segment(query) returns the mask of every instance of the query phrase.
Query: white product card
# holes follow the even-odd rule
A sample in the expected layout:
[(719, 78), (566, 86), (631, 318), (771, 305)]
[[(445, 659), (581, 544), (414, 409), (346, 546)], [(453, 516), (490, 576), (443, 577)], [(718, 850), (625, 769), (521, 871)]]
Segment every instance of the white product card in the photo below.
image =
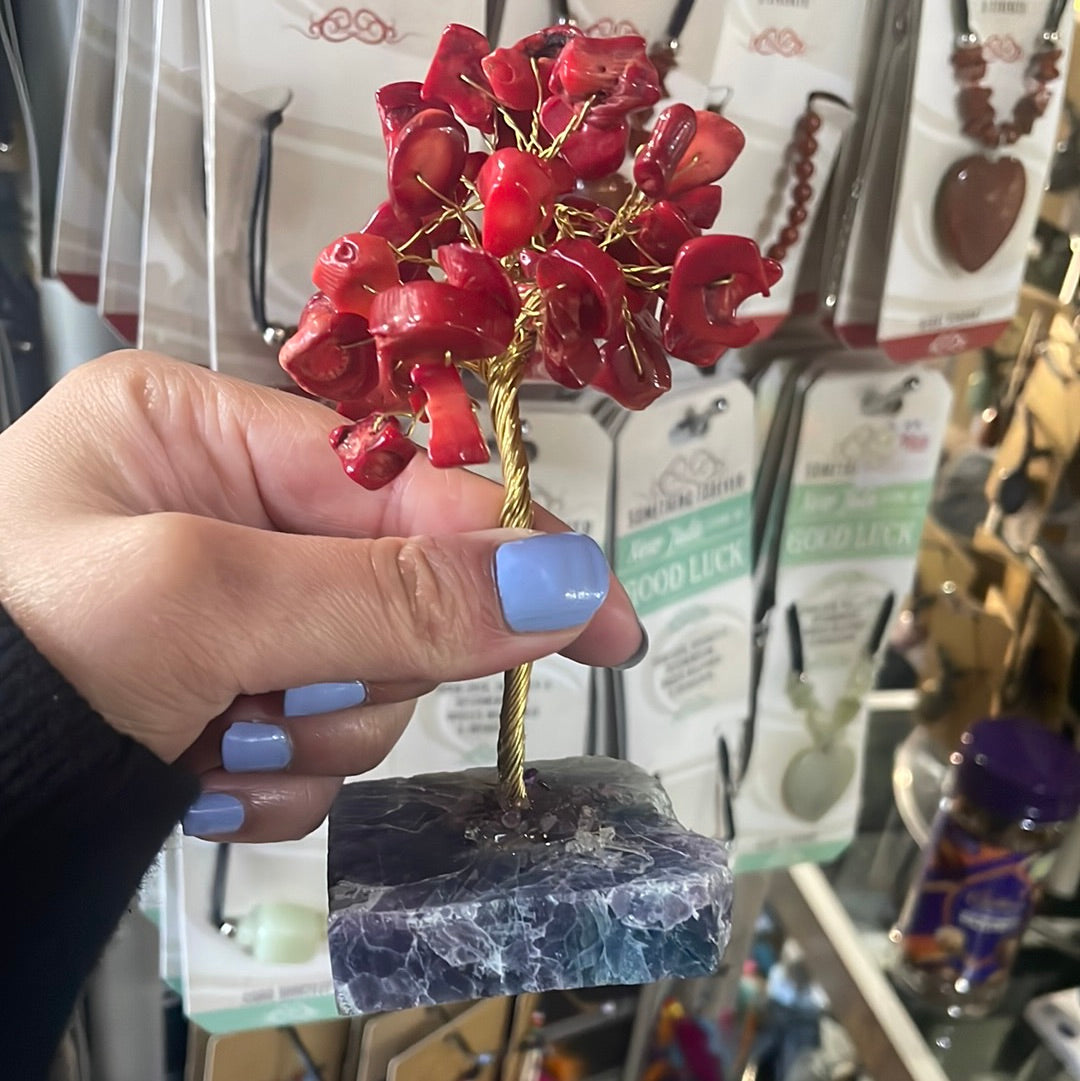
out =
[(157, 0), (158, 37), (152, 93), (151, 125), (146, 169), (138, 336), (138, 346), (198, 364), (209, 364), (208, 282), (206, 236), (205, 182), (202, 148), (203, 130), (197, 0)]
[(41, 193), (41, 171), (39, 161), (37, 134), (21, 44), (17, 35), (18, 29), (10, 0), (6, 0), (4, 17), (0, 19), (0, 45), (14, 97), (9, 104), (8, 120), (12, 126), (10, 141), (3, 154), (3, 167), (17, 175), (17, 189), (22, 205), (22, 219), (20, 223), (24, 239), (28, 274), (35, 282), (40, 280), (44, 267), (42, 246)]
[(284, 120), (274, 133), (267, 266), (267, 311), (274, 324), (293, 325), (312, 290), (310, 273), (318, 253), (339, 235), (360, 229), (386, 197), (386, 155), (373, 93), (389, 81), (423, 81), (444, 25), (453, 22), (484, 27), (484, 0), (443, 0), (434, 11), (424, 0), (384, 0), (375, 8), (319, 5), (303, 0), (200, 0), (207, 118), (206, 149), (210, 180), (208, 195), (208, 244), (211, 261), (210, 297), (212, 361), (214, 368), (262, 383), (285, 385), (274, 350), (262, 342), (251, 312), (248, 265), (249, 231), (264, 118), (284, 107)]
[(112, 132), (99, 277), (98, 311), (123, 339), (134, 344), (138, 336), (137, 325), (146, 169), (152, 96), (151, 90), (156, 32), (154, 22), (157, 5), (146, 0), (121, 0), (117, 34), (117, 53)]
[[(964, 134), (955, 101), (958, 89), (950, 60), (957, 31), (948, 4), (924, 1), (920, 18), (913, 88), (877, 334), (879, 346), (897, 361), (952, 354), (992, 343), (1004, 331), (1015, 312), (1033, 230), (1053, 153), (1064, 90), (1063, 77), (1049, 84), (1049, 105), (1029, 135), (1021, 135), (1014, 144), (990, 151)], [(1047, 3), (996, 3), (984, 0), (970, 4), (971, 27), (980, 38), (988, 70), (982, 84), (991, 89), (999, 123), (1008, 120), (1017, 101), (1031, 86), (1025, 73), (1042, 32)], [(946, 173), (960, 160), (974, 155), (985, 159), (986, 185), (956, 197), (963, 207), (959, 230), (993, 235), (1001, 243), (981, 268), (969, 273), (950, 255), (935, 223)], [(1026, 178), (1024, 195), (1011, 225), (998, 218), (1003, 197), (999, 184), (1010, 158), (1018, 162)], [(1061, 70), (1066, 70), (1074, 24), (1068, 12), (1060, 23)]]
[[(653, 0), (572, 0), (567, 5), (569, 15), (574, 25), (590, 36), (605, 37), (636, 35), (651, 43), (660, 37), (669, 18), (669, 9), (673, 7), (673, 0), (664, 0), (658, 3)], [(505, 5), (497, 39), (491, 43), (493, 48), (497, 46), (509, 47), (525, 36), (556, 23), (555, 10), (550, 0), (513, 0)]]
[(740, 314), (756, 319), (763, 337), (774, 331), (793, 306), (800, 262), (843, 138), (853, 116), (850, 105), (854, 97), (866, 4), (861, 0), (813, 0), (782, 6), (757, 0), (727, 0), (719, 47), (710, 78), (710, 101), (722, 105), (723, 114), (747, 134), (746, 146), (723, 181), (724, 203), (713, 231), (751, 236), (764, 252), (780, 241), (793, 205), (793, 190), (801, 181), (794, 173), (799, 122), (810, 106), (822, 122), (813, 136), (818, 146), (810, 159), (813, 171), (806, 182), (813, 191), (804, 203), (807, 219), (797, 226), (798, 238), (785, 246), (784, 275), (768, 297), (752, 297), (740, 308)]
[(714, 831), (719, 739), (737, 740), (749, 710), (752, 606), (750, 554), (754, 432), (753, 396), (744, 383), (708, 380), (693, 391), (669, 393), (643, 412), (628, 414), (616, 435), (614, 566), (650, 636), (650, 652), (639, 666), (617, 674), (622, 753), (628, 759), (661, 776), (686, 825)]
[(112, 131), (113, 100), (118, 4), (117, 0), (79, 0), (62, 135), (52, 257), (52, 270), (82, 302), (94, 303), (97, 297)]
[[(612, 37), (632, 35), (641, 36), (648, 45), (661, 39), (675, 5), (671, 0), (664, 0), (658, 3), (654, 0), (570, 0), (569, 10), (578, 27), (591, 37)], [(547, 7), (551, 5), (535, 5)]]
[(686, 827), (705, 836), (726, 838), (723, 805), (723, 779), (721, 775), (720, 758), (713, 747), (705, 760), (692, 766), (679, 769), (657, 771), (657, 776), (671, 801), (676, 818)]
[[(267, 844), (230, 846), (221, 914), (237, 930), (233, 936), (222, 932), (213, 919), (213, 896), (218, 844), (183, 836), (179, 845), (178, 871), (180, 880), (182, 988), (185, 1014), (205, 1030), (216, 1033), (337, 1018), (325, 929), (327, 906), (326, 881), (326, 825), (302, 840)], [(284, 947), (295, 950), (295, 960), (278, 960)]]
[[(796, 364), (793, 360), (780, 358), (772, 361), (753, 383), (755, 406), (755, 470), (759, 475), (762, 468), (767, 444), (774, 433), (782, 426), (790, 407), (790, 395), (784, 393)], [(774, 423), (779, 418), (781, 423), (774, 429)], [(755, 484), (755, 495), (759, 486)]]
[[(706, 103), (708, 78), (712, 72), (726, 0), (703, 0), (692, 5), (678, 39), (676, 62), (666, 81), (671, 98), (702, 109)], [(570, 0), (567, 6), (570, 18), (580, 28), (592, 36), (639, 35), (650, 46), (667, 38), (679, 0)], [(491, 44), (507, 47), (534, 31), (552, 25), (556, 17), (550, 0), (513, 0), (506, 4), (497, 39)]]
[(806, 389), (776, 555), (773, 594), (746, 771), (739, 781), (734, 807), (737, 869), (751, 871), (834, 857), (848, 843), (855, 829), (861, 781), (866, 692), (870, 689), (876, 655), (901, 599), (908, 591), (948, 415), (951, 391), (937, 371), (914, 369), (908, 378), (887, 370), (824, 372)]
[(183, 995), (183, 922), (181, 873), (182, 865), (182, 834), (178, 827), (168, 838), (159, 857), (161, 864), (161, 882), (162, 901), (158, 917), (159, 939), (159, 972), (162, 980), (178, 994)]
[[(530, 457), (530, 484), (534, 500), (578, 531), (603, 544), (607, 536), (613, 451), (610, 437), (585, 407), (588, 397), (577, 403), (523, 402), (522, 415)], [(503, 678), (499, 676), (445, 684), (419, 701), (411, 723), (380, 770), (384, 774), (408, 776), (431, 771), (459, 769), (495, 763)], [(527, 755), (532, 760), (579, 756), (588, 752), (592, 706), (592, 669), (555, 654), (534, 663), (526, 717)], [(501, 484), (501, 473), (496, 453), (492, 462), (478, 471)]]

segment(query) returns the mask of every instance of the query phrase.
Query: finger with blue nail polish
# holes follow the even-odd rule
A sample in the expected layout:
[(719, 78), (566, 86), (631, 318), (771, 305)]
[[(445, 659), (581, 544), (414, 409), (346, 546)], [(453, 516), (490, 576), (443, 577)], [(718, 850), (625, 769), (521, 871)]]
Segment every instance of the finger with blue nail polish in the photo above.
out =
[(499, 545), (495, 553), (495, 578), (504, 617), (511, 630), (517, 633), (559, 631), (584, 624), (594, 615), (608, 594), (610, 570), (602, 550), (590, 537), (576, 533), (557, 534), (539, 534)]
[(340, 788), (343, 778), (339, 776), (307, 776), (293, 772), (232, 774), (218, 768), (205, 773), (201, 779), (208, 788), (183, 817), (184, 833), (209, 840), (222, 840), (258, 843), (295, 840), (305, 836), (321, 824)]
[[(248, 693), (265, 694), (282, 685), (281, 698), (270, 704), (266, 714), (232, 715), (229, 722), (259, 719), (275, 723), (370, 710), (404, 688), (485, 677), (560, 651), (585, 664), (608, 665), (624, 662), (641, 644), (641, 632), (631, 604), (615, 581), (601, 548), (584, 534), (495, 529), (466, 533), (447, 531), (409, 537), (383, 536), (368, 541), (343, 538), (291, 538), (290, 544), (311, 553), (310, 563), (294, 563), (288, 581), (273, 573), (260, 575), (257, 594), (276, 597), (275, 606), (290, 613), (289, 629), (260, 637), (248, 650), (255, 666), (243, 677)], [(273, 570), (280, 537), (259, 535), (256, 542), (266, 548), (261, 566)], [(295, 731), (284, 725), (293, 737), (292, 772), (301, 772)]]
[(368, 698), (368, 689), (361, 680), (341, 683), (315, 683), (286, 690), (284, 697), (284, 717), (311, 716), (356, 707), (364, 704)]
[(222, 770), (230, 776), (241, 778), (262, 774), (259, 783), (270, 783), (275, 776), (347, 776), (365, 773), (380, 764), (390, 752), (412, 716), (415, 702), (411, 700), (294, 719), (240, 720), (211, 725), (181, 763), (189, 771), (205, 776), (215, 770)]
[(183, 832), (189, 835), (210, 837), (235, 833), (243, 826), (245, 818), (244, 804), (234, 796), (219, 792), (204, 792), (188, 810), (182, 821)]
[(284, 728), (274, 724), (250, 722), (237, 722), (230, 726), (222, 739), (221, 748), (222, 765), (229, 773), (270, 772), (282, 770), (289, 766), (292, 756), (292, 745), (288, 734)]

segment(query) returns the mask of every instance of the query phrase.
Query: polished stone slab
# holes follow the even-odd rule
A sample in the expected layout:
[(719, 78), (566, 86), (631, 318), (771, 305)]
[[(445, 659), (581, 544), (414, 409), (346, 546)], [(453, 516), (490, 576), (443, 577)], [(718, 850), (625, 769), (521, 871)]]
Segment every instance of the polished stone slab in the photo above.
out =
[(628, 763), (596, 756), (534, 763), (526, 774), (531, 806), (525, 811), (501, 812), (496, 800), (496, 772), (490, 768), (348, 784), (331, 812), (329, 840), (329, 943), (338, 1006), (344, 1013), (364, 1013), (523, 992), (648, 982), (664, 977), (698, 977), (717, 971), (729, 936), (733, 883), (726, 844), (687, 831), (674, 817), (669, 800), (655, 777)]

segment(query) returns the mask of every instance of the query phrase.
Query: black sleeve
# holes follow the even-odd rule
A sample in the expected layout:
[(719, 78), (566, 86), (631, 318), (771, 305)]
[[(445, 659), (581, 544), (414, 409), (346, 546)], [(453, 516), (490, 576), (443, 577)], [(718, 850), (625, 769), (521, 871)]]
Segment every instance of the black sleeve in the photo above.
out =
[(108, 726), (30, 643), (0, 607), (0, 1057), (3, 1076), (29, 1081), (44, 1077), (79, 990), (169, 832), (198, 793), (195, 777), (160, 760), (144, 747)]

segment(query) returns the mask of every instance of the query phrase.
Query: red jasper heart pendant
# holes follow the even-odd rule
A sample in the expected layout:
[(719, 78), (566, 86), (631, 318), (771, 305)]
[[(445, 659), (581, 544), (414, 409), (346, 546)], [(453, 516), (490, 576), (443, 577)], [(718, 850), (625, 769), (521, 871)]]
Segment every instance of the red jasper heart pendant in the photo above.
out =
[(1025, 197), (1026, 177), (1024, 166), (1017, 158), (1003, 157), (993, 160), (981, 155), (972, 155), (956, 161), (944, 174), (938, 190), (935, 209), (935, 224), (939, 242), (946, 253), (965, 271), (972, 273), (983, 267), (999, 249), (1014, 227)]

